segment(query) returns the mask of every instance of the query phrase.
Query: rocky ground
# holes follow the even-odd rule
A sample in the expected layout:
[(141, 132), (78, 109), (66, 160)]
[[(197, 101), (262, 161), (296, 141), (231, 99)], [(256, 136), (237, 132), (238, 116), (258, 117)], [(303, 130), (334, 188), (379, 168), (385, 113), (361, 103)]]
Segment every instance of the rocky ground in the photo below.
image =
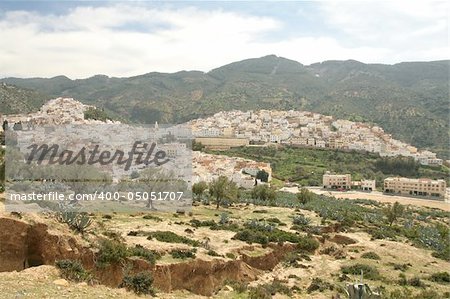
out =
[[(150, 267), (134, 259), (134, 265), (144, 269), (149, 268), (154, 274), (154, 286), (157, 290), (156, 296), (163, 298), (199, 298), (203, 296), (218, 298), (249, 298), (249, 291), (241, 292), (233, 281), (248, 281), (247, 289), (261, 285), (268, 285), (276, 281), (290, 289), (289, 295), (277, 293), (275, 297), (314, 298), (329, 298), (341, 292), (347, 283), (359, 279), (359, 275), (343, 275), (340, 267), (362, 263), (376, 267), (381, 278), (366, 280), (373, 289), (382, 285), (386, 290), (405, 289), (414, 294), (431, 289), (443, 295), (450, 291), (450, 285), (426, 280), (431, 274), (450, 269), (450, 263), (432, 256), (429, 250), (414, 247), (408, 242), (398, 242), (386, 240), (372, 240), (370, 235), (357, 229), (345, 231), (328, 231), (326, 239), (321, 239), (319, 248), (294, 266), (286, 264), (285, 255), (292, 250), (289, 244), (271, 244), (267, 246), (232, 239), (236, 232), (228, 230), (213, 230), (208, 227), (193, 227), (191, 221), (195, 219), (201, 221), (213, 220), (218, 222), (222, 213), (227, 212), (231, 223), (241, 224), (251, 219), (276, 219), (285, 225), (278, 226), (281, 230), (296, 232), (291, 229), (292, 217), (300, 212), (311, 221), (310, 225), (320, 225), (321, 217), (311, 211), (286, 208), (243, 205), (216, 210), (214, 206), (200, 205), (192, 208), (191, 213), (177, 214), (154, 212), (150, 218), (143, 214), (127, 214), (93, 215), (93, 224), (85, 234), (75, 233), (51, 215), (15, 214), (0, 211), (0, 271), (6, 271), (0, 273), (0, 298), (137, 298), (138, 296), (122, 288), (116, 288), (124, 273), (113, 267), (103, 271), (94, 270), (99, 282), (92, 285), (85, 282), (78, 283), (63, 279), (53, 264), (57, 259), (80, 259), (87, 268), (92, 268), (96, 241), (100, 238), (119, 239), (129, 247), (137, 245), (159, 252), (163, 257)], [(195, 259), (177, 259), (168, 254), (171, 250), (190, 250), (193, 246), (185, 244), (162, 242), (155, 239), (148, 240), (143, 232), (170, 231), (201, 243), (197, 248)], [(399, 286), (396, 282), (402, 272), (409, 278), (420, 277), (424, 285), (419, 287), (409, 286)], [(313, 281), (318, 278), (329, 286), (320, 290), (307, 292)], [(361, 256), (368, 252), (376, 252), (380, 259), (368, 259)], [(408, 265), (406, 270), (395, 269), (395, 265)], [(133, 231), (141, 232), (133, 237)], [(30, 265), (34, 259), (36, 267)]]

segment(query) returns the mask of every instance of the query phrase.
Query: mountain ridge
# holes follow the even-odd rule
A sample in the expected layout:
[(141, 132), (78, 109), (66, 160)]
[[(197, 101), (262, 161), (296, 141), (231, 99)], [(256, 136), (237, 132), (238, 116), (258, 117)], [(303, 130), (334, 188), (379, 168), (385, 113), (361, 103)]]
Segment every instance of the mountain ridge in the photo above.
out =
[(425, 62), (404, 62), (391, 65), (381, 64), (367, 64), (354, 60), (338, 61), (334, 60), (308, 65), (304, 65), (296, 61), (272, 55), (258, 58), (252, 58), (232, 63), (213, 69), (209, 72), (193, 71), (181, 71), (174, 73), (151, 72), (137, 76), (121, 78), (98, 75), (85, 79), (71, 79), (59, 76), (48, 79), (42, 78), (25, 79), (15, 78), (5, 78), (0, 81), (37, 92), (52, 97), (70, 97), (78, 99), (84, 103), (97, 106), (131, 121), (144, 123), (165, 122), (177, 123), (200, 117), (211, 115), (222, 110), (291, 109), (312, 111), (350, 120), (364, 121), (380, 125), (397, 138), (422, 148), (429, 148), (445, 157), (449, 157), (448, 146), (449, 127), (448, 123), (449, 107), (448, 103), (449, 60)]

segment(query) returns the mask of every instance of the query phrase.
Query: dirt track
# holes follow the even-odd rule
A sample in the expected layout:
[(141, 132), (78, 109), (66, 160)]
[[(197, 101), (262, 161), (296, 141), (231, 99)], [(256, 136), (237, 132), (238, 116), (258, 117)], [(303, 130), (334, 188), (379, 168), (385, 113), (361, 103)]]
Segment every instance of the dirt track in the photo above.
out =
[(314, 188), (307, 188), (311, 191), (317, 194), (322, 194), (329, 195), (333, 196), (337, 198), (358, 199), (367, 199), (374, 200), (382, 202), (393, 203), (397, 201), (402, 204), (420, 206), (425, 207), (436, 208), (447, 211), (450, 211), (450, 202), (440, 201), (436, 200), (415, 198), (398, 196), (385, 195), (380, 192), (371, 192), (371, 193), (355, 191), (342, 192), (338, 191), (331, 191)]

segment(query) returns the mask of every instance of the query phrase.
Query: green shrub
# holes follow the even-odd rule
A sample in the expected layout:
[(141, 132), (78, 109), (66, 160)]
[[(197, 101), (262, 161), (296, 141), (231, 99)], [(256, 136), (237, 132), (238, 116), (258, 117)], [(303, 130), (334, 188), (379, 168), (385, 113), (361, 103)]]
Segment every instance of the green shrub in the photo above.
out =
[(85, 232), (88, 227), (92, 224), (92, 221), (89, 215), (86, 213), (79, 212), (70, 208), (66, 207), (62, 207), (62, 211), (57, 212), (56, 215), (58, 221), (64, 223), (65, 223), (72, 229), (78, 232), (83, 233)]
[(217, 223), (213, 220), (209, 220), (201, 221), (197, 219), (192, 219), (191, 221), (190, 219), (190, 224), (194, 227), (196, 228), (201, 227), (206, 227), (217, 226)]
[(143, 219), (149, 220), (153, 220), (157, 222), (162, 222), (163, 220), (162, 218), (148, 214), (146, 215), (145, 216), (144, 214)]
[(271, 299), (272, 297), (270, 293), (263, 287), (262, 286), (258, 286), (250, 289), (248, 296), (249, 299)]
[(195, 247), (199, 246), (200, 245), (199, 241), (193, 240), (186, 237), (180, 236), (173, 232), (169, 231), (155, 231), (157, 232), (153, 232), (149, 233), (148, 239), (151, 240), (154, 238), (159, 241), (163, 242), (172, 243), (179, 243), (191, 245)]
[(322, 292), (326, 290), (333, 290), (334, 288), (335, 287), (331, 284), (319, 278), (313, 278), (313, 279), (310, 285), (308, 286), (307, 291), (308, 294), (313, 292), (316, 291)]
[(424, 284), (419, 277), (414, 277), (408, 280), (408, 285), (415, 287), (420, 287), (422, 288), (426, 286)]
[(128, 249), (128, 256), (136, 256), (141, 257), (146, 260), (152, 264), (153, 264), (157, 261), (156, 260), (161, 258), (161, 256), (158, 252), (145, 248), (138, 244), (134, 247)]
[(411, 267), (411, 264), (407, 263), (409, 264), (393, 264), (393, 266), (394, 270), (398, 270), (404, 272), (410, 267)]
[(249, 296), (249, 298), (259, 299), (260, 298), (264, 299), (265, 298), (271, 298), (278, 293), (280, 294), (284, 294), (290, 296), (291, 296), (291, 291), (288, 287), (283, 284), (278, 280), (275, 280), (271, 282), (273, 283), (261, 285), (250, 289)]
[(236, 258), (235, 254), (231, 253), (232, 252), (227, 252), (225, 255), (226, 257), (232, 259), (236, 259)]
[(170, 253), (173, 258), (181, 259), (194, 258), (196, 257), (195, 252), (196, 251), (190, 250), (172, 250)]
[(275, 217), (271, 217), (273, 218), (261, 219), (259, 220), (264, 220), (270, 223), (274, 223), (279, 225), (280, 226), (285, 226), (286, 224), (282, 222), (282, 221)]
[(84, 111), (84, 119), (90, 119), (99, 120), (104, 122), (109, 119), (111, 119), (106, 112), (102, 109), (94, 107), (87, 107), (89, 108)]
[(213, 250), (208, 250), (207, 254), (211, 256), (213, 256), (217, 257), (222, 256), (215, 251)]
[(151, 272), (146, 271), (135, 274), (126, 274), (124, 277), (120, 287), (123, 287), (138, 294), (148, 294), (154, 296), (155, 293), (152, 287), (153, 282), (153, 278)]
[(318, 249), (320, 245), (318, 241), (314, 238), (313, 237), (305, 236), (306, 237), (301, 237), (300, 241), (298, 242), (297, 247), (298, 250), (310, 253), (312, 253), (317, 249)]
[(295, 215), (293, 219), (293, 224), (296, 225), (301, 226), (305, 226), (309, 225), (310, 221), (310, 220), (303, 215)]
[(341, 269), (342, 273), (346, 274), (357, 275), (361, 275), (361, 270), (364, 278), (369, 279), (375, 280), (380, 279), (379, 271), (374, 267), (364, 264), (354, 264), (356, 265), (347, 266), (343, 266)]
[(362, 254), (361, 257), (362, 258), (368, 259), (379, 260), (381, 259), (379, 255), (374, 252), (366, 252)]
[(71, 281), (80, 282), (85, 281), (90, 282), (93, 278), (90, 272), (86, 271), (80, 262), (75, 260), (58, 260), (55, 264), (60, 270), (61, 276), (66, 279)]
[(302, 236), (276, 228), (270, 225), (267, 225), (261, 222), (256, 222), (252, 221), (252, 222), (245, 224), (246, 228), (236, 233), (233, 239), (244, 241), (250, 244), (253, 243), (258, 243), (264, 245), (268, 244), (270, 242), (279, 243), (286, 242), (297, 243), (298, 249), (300, 249), (308, 252), (312, 252), (319, 247), (319, 243), (314, 238), (306, 236), (307, 237)]
[(104, 239), (100, 241), (100, 249), (97, 255), (97, 266), (104, 267), (110, 264), (122, 263), (128, 254), (128, 251), (126, 247), (123, 243), (117, 241)]
[(443, 284), (450, 284), (450, 273), (448, 272), (436, 272), (438, 273), (433, 273), (430, 277), (430, 279), (431, 281)]

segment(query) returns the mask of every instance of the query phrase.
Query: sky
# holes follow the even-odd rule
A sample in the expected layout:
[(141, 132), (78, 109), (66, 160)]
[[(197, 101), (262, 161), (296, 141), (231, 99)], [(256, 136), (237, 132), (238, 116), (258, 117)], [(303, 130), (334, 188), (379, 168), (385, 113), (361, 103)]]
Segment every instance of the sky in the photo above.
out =
[(207, 71), (235, 61), (273, 54), (300, 62), (306, 65), (327, 60), (341, 60), (354, 59), (362, 62), (391, 64), (407, 61), (425, 61), (449, 59), (449, 5), (447, 1), (303, 1), (270, 2), (266, 1), (233, 2), (155, 1), (4, 1), (0, 0), (0, 77), (49, 77), (64, 75), (72, 79), (89, 77), (98, 74), (119, 77), (126, 77), (153, 72), (174, 72), (184, 70), (194, 70)]

